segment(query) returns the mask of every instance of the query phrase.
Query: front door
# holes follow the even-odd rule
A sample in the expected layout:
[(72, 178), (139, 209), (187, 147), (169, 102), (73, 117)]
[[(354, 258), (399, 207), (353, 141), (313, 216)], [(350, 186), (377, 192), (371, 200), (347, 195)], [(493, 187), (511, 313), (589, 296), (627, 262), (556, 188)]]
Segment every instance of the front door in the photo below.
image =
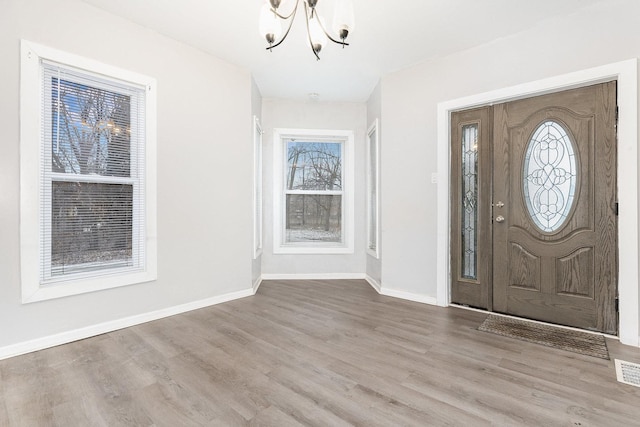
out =
[[(616, 102), (616, 83), (610, 82), (597, 85), (487, 107), (493, 116), (490, 143), (477, 142), (479, 148), (491, 151), (491, 184), (490, 200), (478, 200), (476, 205), (491, 204), (491, 222), (478, 223), (478, 232), (490, 235), (490, 243), (477, 249), (490, 252), (491, 280), (486, 285), (486, 305), (492, 311), (613, 334), (617, 333), (617, 315), (615, 305), (617, 290), (616, 144), (615, 128)], [(456, 303), (455, 279), (451, 293)]]

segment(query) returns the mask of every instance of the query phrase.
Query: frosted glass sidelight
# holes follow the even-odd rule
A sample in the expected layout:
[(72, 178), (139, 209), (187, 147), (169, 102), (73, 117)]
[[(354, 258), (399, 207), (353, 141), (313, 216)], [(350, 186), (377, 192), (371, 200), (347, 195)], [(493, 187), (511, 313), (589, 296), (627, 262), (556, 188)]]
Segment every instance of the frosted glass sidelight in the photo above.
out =
[(537, 127), (527, 146), (523, 163), (523, 193), (529, 215), (536, 226), (543, 232), (552, 233), (558, 231), (563, 225), (567, 219), (574, 202), (577, 183), (577, 166), (576, 153), (572, 141), (563, 125), (553, 120), (547, 120)]
[(462, 127), (462, 162), (461, 166), (462, 172), (461, 193), (462, 197), (461, 222), (461, 251), (462, 249), (461, 277), (468, 279), (477, 279), (477, 254), (478, 186), (478, 124), (466, 125)]

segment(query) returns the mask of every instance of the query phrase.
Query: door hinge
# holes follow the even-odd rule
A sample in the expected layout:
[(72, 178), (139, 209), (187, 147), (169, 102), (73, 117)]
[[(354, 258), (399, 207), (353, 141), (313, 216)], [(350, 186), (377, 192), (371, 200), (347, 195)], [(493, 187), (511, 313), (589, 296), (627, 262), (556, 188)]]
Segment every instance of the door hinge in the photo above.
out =
[(615, 299), (615, 312), (619, 312), (619, 299), (617, 296)]
[(617, 202), (615, 202), (614, 207), (614, 212), (616, 216), (619, 216), (619, 203)]
[(616, 124), (618, 123), (619, 119), (619, 108), (620, 107), (616, 106), (615, 113), (615, 120)]

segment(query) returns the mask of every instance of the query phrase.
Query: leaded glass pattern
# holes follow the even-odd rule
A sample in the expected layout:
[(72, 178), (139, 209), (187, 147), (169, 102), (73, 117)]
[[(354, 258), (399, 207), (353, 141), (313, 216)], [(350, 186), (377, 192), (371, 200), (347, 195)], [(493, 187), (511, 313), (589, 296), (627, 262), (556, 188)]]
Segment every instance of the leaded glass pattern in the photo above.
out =
[(552, 233), (558, 231), (567, 219), (574, 202), (577, 183), (577, 167), (576, 152), (572, 142), (565, 128), (559, 122), (548, 120), (538, 126), (531, 137), (526, 150), (523, 165), (523, 193), (529, 215), (536, 226), (543, 232)]
[(462, 172), (461, 193), (462, 197), (461, 204), (461, 250), (462, 251), (461, 274), (462, 278), (477, 280), (477, 231), (478, 207), (478, 124), (470, 124), (462, 127), (462, 162), (461, 166)]

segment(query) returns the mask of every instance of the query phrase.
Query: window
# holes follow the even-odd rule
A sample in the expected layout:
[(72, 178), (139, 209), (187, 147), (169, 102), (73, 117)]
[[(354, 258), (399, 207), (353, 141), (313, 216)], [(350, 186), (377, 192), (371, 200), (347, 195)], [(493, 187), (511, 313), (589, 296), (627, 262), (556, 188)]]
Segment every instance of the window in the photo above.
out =
[(353, 133), (349, 131), (285, 130), (275, 130), (275, 161), (276, 169), (274, 203), (274, 253), (353, 253), (353, 208), (352, 204), (353, 174)]
[(258, 258), (262, 252), (262, 167), (262, 131), (258, 117), (254, 116), (253, 121), (254, 160), (253, 204), (254, 202), (254, 259)]
[(155, 83), (152, 79), (24, 41), (22, 45), (21, 107), (21, 234), (23, 303), (153, 280), (156, 274), (155, 259), (155, 182), (155, 142), (154, 137)]
[(367, 225), (368, 244), (367, 249), (368, 253), (376, 258), (379, 258), (379, 198), (378, 194), (379, 190), (379, 121), (377, 118), (368, 130), (367, 161), (367, 216), (368, 220)]
[(529, 215), (531, 219), (540, 230), (546, 233), (553, 233), (559, 230), (567, 221), (575, 200), (578, 178), (576, 152), (571, 138), (569, 134), (561, 123), (553, 120), (546, 120), (535, 129), (528, 143), (525, 154), (523, 176), (523, 193)]

